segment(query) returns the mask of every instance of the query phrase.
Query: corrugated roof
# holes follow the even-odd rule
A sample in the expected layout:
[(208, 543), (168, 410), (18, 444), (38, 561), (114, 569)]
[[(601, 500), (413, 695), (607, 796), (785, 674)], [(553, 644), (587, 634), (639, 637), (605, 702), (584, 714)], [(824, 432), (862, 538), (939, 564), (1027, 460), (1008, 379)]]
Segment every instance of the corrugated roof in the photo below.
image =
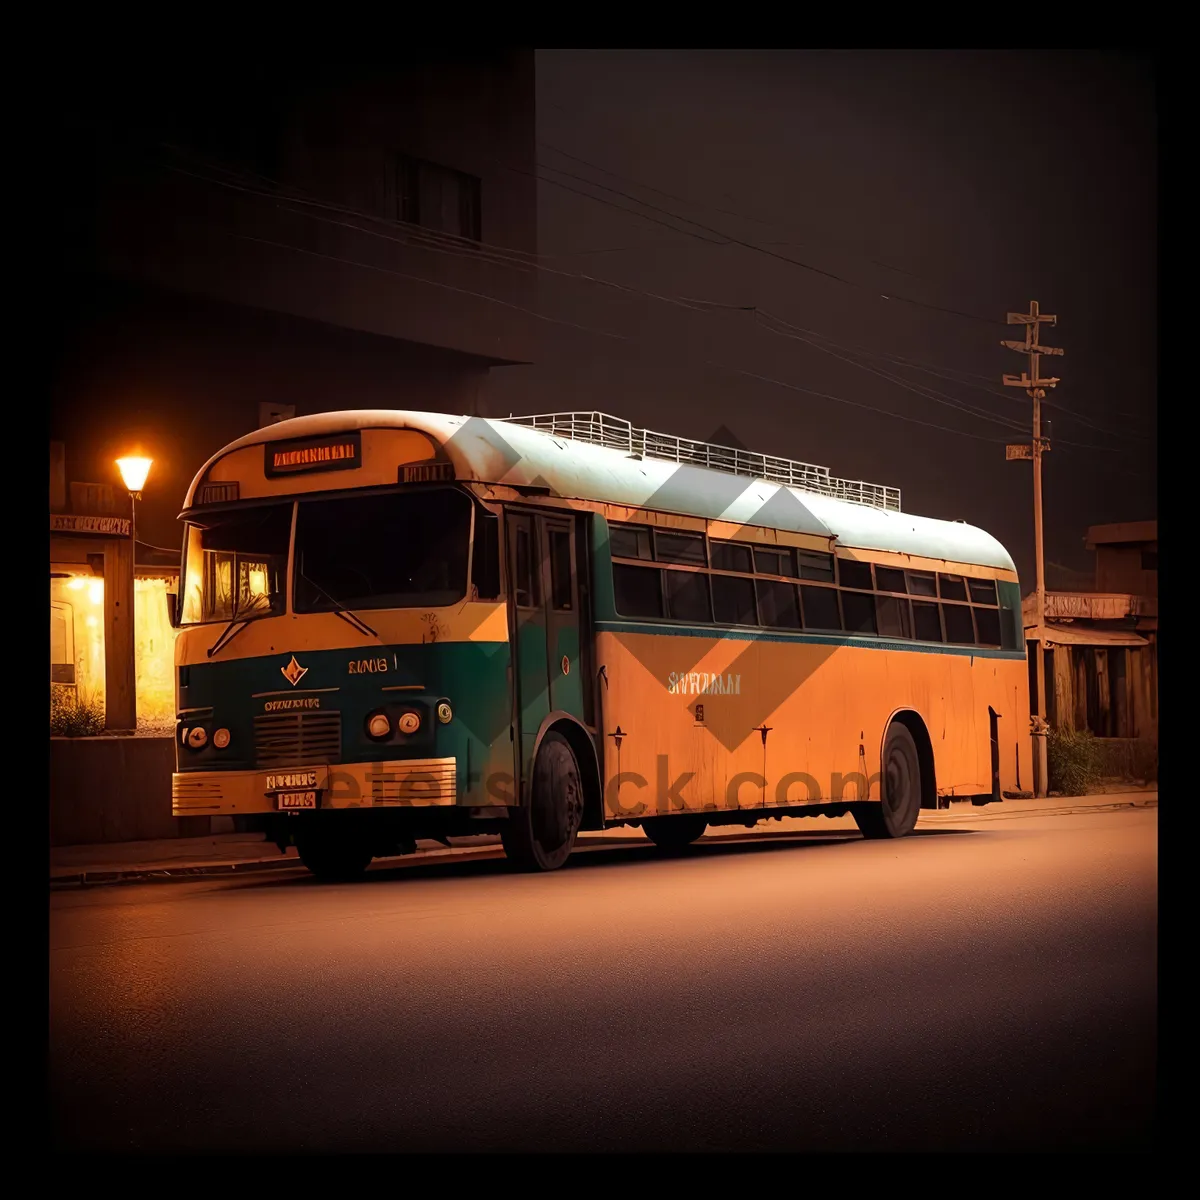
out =
[(636, 459), (617, 450), (564, 438), (523, 426), (480, 418), (398, 410), (354, 410), (296, 418), (255, 431), (230, 444), (204, 466), (188, 490), (186, 506), (190, 508), (196, 488), (214, 462), (234, 450), (271, 441), (317, 436), (368, 428), (409, 428), (425, 433), (441, 444), (459, 479), (519, 487), (544, 487), (564, 498), (583, 499), (828, 537), (849, 548), (895, 552), (1015, 571), (1011, 556), (993, 536), (973, 526), (859, 505), (781, 485), (696, 466), (646, 458)]
[[(1075, 624), (1065, 625), (1046, 622), (1045, 646), (1062, 645), (1079, 645), (1099, 647), (1118, 646), (1144, 646), (1148, 644), (1147, 639), (1130, 630), (1088, 627)], [(1031, 637), (1030, 630), (1037, 627), (1031, 626), (1026, 629), (1027, 639)]]

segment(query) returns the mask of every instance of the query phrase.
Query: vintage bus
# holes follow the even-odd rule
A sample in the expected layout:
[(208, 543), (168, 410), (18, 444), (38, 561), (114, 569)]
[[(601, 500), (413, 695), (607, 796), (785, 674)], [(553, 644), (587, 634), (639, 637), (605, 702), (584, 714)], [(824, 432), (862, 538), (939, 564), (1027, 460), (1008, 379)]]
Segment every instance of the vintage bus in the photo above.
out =
[(206, 463), (186, 494), (180, 593), (171, 600), (177, 633), (177, 770), (173, 777), (173, 813), (240, 817), (327, 880), (359, 876), (374, 858), (412, 851), (418, 841), (498, 832), (507, 856), (522, 869), (554, 870), (568, 858), (580, 831), (636, 825), (662, 850), (681, 850), (712, 826), (808, 815), (851, 815), (866, 838), (899, 838), (913, 830), (921, 808), (996, 801), (1031, 777), (1028, 688), (1017, 572), (997, 540), (969, 525), (906, 515), (894, 489), (836, 478), (823, 467), (644, 431), (601, 413), (573, 413), (499, 420), (388, 410), (339, 412), (284, 421), (236, 440)]

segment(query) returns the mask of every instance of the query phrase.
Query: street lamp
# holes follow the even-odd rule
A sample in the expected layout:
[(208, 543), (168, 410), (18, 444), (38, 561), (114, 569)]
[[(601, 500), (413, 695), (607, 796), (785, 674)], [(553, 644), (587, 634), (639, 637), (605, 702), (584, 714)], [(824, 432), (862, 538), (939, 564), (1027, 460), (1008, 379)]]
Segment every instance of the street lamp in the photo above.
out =
[(152, 465), (151, 458), (133, 456), (128, 456), (115, 460), (123, 481), (131, 497), (131, 542), (133, 549), (133, 560), (136, 561), (136, 503), (141, 497), (141, 493)]

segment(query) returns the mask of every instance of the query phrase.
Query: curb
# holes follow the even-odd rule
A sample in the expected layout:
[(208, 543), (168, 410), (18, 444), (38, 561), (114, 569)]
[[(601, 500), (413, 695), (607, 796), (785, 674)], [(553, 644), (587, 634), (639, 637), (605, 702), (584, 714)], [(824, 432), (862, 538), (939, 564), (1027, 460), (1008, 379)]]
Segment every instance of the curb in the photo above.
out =
[[(185, 863), (178, 866), (136, 867), (110, 870), (69, 872), (49, 876), (50, 889), (136, 882), (164, 882), (211, 877), (234, 876), (277, 870), (304, 870), (303, 864), (292, 854), (235, 862)], [(1112, 799), (1101, 803), (1071, 805), (1068, 797), (1060, 798), (1068, 803), (1052, 808), (1004, 808), (1000, 805), (958, 812), (951, 810), (923, 813), (921, 819), (926, 825), (984, 819), (1013, 818), (1020, 816), (1056, 816), (1139, 808), (1158, 808), (1158, 798), (1141, 800), (1124, 798), (1157, 793), (1148, 791), (1113, 793)], [(398, 856), (395, 861), (409, 863), (427, 858), (470, 857), (499, 849), (498, 840), (489, 843), (419, 850), (413, 854)], [(646, 844), (645, 838), (608, 836), (581, 841), (578, 850)], [(778, 831), (771, 830), (758, 832), (746, 830), (728, 836), (755, 837), (774, 836)], [(720, 840), (709, 835), (708, 842)], [(826, 830), (832, 835), (841, 831)]]
[(196, 864), (156, 868), (134, 867), (122, 870), (84, 871), (52, 875), (49, 886), (82, 886), (130, 881), (162, 880), (219, 875), (230, 875), (291, 868), (302, 868), (303, 864), (295, 857), (280, 856), (276, 858), (229, 863)]

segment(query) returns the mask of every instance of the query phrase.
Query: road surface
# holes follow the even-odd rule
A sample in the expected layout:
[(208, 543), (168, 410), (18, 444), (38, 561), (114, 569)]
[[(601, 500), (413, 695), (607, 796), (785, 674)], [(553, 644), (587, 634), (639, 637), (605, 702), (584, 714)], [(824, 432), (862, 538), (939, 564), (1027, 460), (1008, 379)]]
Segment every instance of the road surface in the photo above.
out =
[(585, 1151), (1149, 1149), (1152, 1139), (1156, 1037), (1157, 811), (1143, 808), (1048, 815), (987, 809), (931, 819), (900, 843), (867, 843), (841, 830), (716, 840), (664, 861), (647, 844), (582, 850), (559, 874), (513, 876), (498, 856), (376, 868), (358, 885), (321, 885), (299, 871), (243, 879), (126, 885), (51, 894), (51, 1087), (55, 1140), (60, 1149), (139, 1151)]

